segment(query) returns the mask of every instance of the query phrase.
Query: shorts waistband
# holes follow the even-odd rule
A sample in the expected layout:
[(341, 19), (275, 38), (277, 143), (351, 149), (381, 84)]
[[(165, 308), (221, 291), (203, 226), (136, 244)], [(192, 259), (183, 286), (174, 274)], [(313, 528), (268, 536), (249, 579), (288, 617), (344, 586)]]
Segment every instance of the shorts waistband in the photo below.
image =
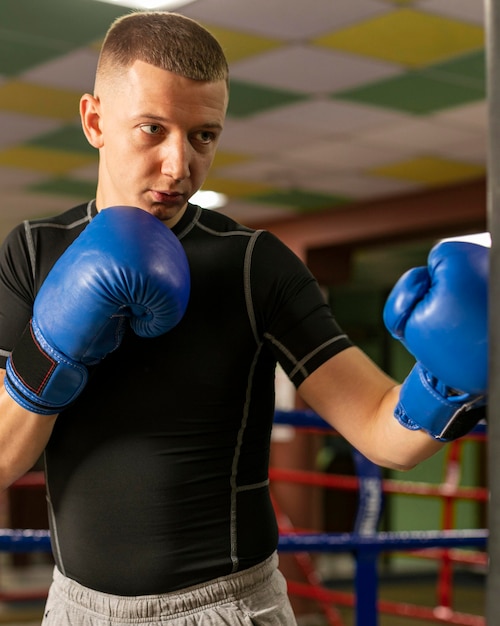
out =
[(74, 604), (90, 612), (113, 619), (126, 617), (130, 619), (143, 620), (194, 613), (212, 606), (233, 601), (244, 597), (269, 580), (278, 566), (278, 556), (276, 551), (263, 562), (245, 570), (177, 591), (158, 595), (126, 596), (118, 596), (93, 590), (63, 575), (56, 567), (54, 570), (53, 591), (67, 602)]

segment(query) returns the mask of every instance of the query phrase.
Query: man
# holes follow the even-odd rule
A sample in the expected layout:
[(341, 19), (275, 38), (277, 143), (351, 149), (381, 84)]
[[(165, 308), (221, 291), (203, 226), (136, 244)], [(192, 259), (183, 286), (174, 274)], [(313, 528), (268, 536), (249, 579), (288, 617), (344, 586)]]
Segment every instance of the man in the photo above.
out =
[[(268, 492), (267, 469), (274, 404), (274, 371), (278, 360), (305, 401), (373, 461), (394, 468), (409, 468), (439, 450), (449, 432), (434, 420), (435, 413), (454, 423), (457, 406), (475, 403), (486, 383), (465, 385), (465, 395), (435, 389), (434, 379), (422, 365), (408, 383), (411, 413), (405, 414), (403, 391), (352, 344), (336, 324), (311, 274), (285, 246), (268, 233), (252, 231), (215, 212), (208, 212), (188, 203), (207, 175), (223, 128), (228, 99), (228, 66), (219, 45), (199, 24), (176, 13), (132, 13), (114, 22), (103, 45), (93, 94), (81, 97), (81, 123), (89, 143), (100, 151), (96, 199), (54, 218), (27, 223), (14, 230), (3, 245), (0, 261), (0, 349), (6, 371), (0, 394), (0, 478), (4, 488), (29, 469), (44, 451), (52, 544), (57, 567), (43, 622), (46, 626), (128, 624), (183, 626), (227, 624), (294, 625), (283, 578), (276, 569), (277, 528)], [(401, 339), (412, 322), (416, 291), (404, 284), (388, 308), (389, 325)], [(455, 286), (474, 255), (468, 251), (457, 259), (440, 250), (432, 267), (461, 267), (449, 281)], [(480, 288), (482, 309), (466, 311), (463, 324), (484, 329), (481, 272), (470, 272)], [(485, 347), (475, 356), (476, 337), (470, 331), (464, 343), (478, 363), (486, 360)], [(412, 400), (429, 405), (430, 422), (420, 423)], [(429, 290), (427, 268), (416, 292), (420, 301)], [(440, 353), (428, 360), (441, 366)], [(446, 291), (449, 268), (440, 283)], [(436, 308), (422, 314), (425, 323)], [(446, 311), (436, 315), (440, 326)]]

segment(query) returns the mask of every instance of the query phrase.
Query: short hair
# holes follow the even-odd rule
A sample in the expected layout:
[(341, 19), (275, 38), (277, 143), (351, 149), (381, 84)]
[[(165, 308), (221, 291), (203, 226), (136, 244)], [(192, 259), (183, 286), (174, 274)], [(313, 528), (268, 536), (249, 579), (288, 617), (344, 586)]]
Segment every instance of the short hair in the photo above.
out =
[(212, 82), (223, 80), (228, 81), (228, 63), (220, 44), (210, 32), (193, 19), (176, 13), (161, 11), (138, 11), (118, 17), (111, 25), (103, 41), (96, 74), (96, 84), (102, 79), (111, 78), (114, 73), (129, 68), (137, 59), (193, 80)]

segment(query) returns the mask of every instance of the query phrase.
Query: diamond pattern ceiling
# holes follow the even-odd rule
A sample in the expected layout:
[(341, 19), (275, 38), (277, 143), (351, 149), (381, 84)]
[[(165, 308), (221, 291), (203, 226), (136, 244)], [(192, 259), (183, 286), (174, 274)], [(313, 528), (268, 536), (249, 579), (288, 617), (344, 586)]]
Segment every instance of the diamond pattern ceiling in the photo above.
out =
[[(230, 201), (224, 211), (238, 219), (252, 223), (321, 210), (333, 210), (360, 201), (453, 184), (485, 176), (487, 115), (485, 99), (484, 8), (478, 0), (197, 0), (179, 11), (202, 22), (222, 42), (231, 66), (231, 95), (228, 116), (219, 151), (205, 187), (228, 194)], [(23, 218), (57, 212), (95, 196), (96, 154), (87, 144), (79, 127), (78, 102), (81, 92), (91, 91), (99, 44), (111, 20), (129, 9), (90, 0), (1, 0), (0, 11), (0, 234)]]

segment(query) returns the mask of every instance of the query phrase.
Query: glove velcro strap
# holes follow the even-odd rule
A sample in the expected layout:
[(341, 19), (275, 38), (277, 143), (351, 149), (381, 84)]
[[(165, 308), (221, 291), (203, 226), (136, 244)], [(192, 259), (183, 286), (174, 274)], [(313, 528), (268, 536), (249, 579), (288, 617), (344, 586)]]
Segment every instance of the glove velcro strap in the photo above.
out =
[(7, 391), (16, 402), (26, 409), (39, 414), (47, 415), (57, 413), (73, 402), (85, 386), (88, 376), (87, 369), (82, 365), (71, 360), (48, 344), (44, 338), (35, 320), (33, 318), (25, 329), (19, 341), (7, 361), (6, 374), (4, 384)]
[(401, 389), (399, 402), (394, 413), (397, 420), (405, 427), (414, 430), (423, 429), (436, 439), (444, 442), (453, 440), (464, 435), (471, 430), (484, 415), (485, 396), (467, 394), (455, 395), (443, 395), (442, 391), (437, 389), (437, 382), (418, 362), (404, 381)]

